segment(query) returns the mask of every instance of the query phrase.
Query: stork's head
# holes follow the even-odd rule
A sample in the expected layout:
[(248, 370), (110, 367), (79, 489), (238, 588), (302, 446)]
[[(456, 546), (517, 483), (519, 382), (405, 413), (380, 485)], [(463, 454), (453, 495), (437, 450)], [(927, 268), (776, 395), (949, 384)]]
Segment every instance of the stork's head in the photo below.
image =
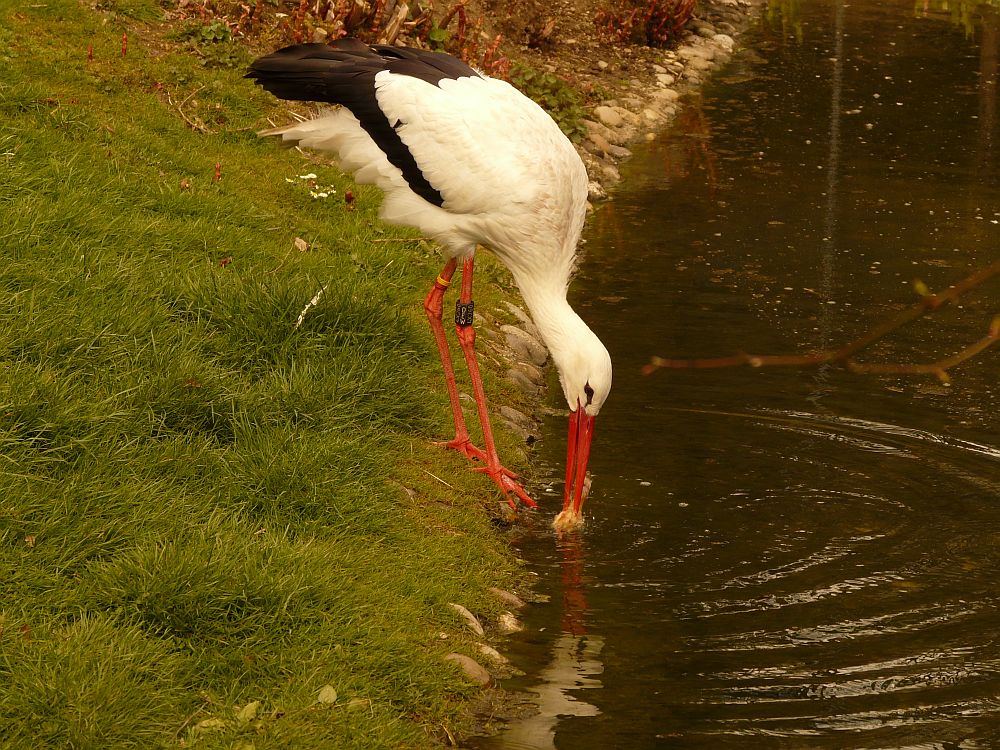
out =
[(558, 530), (582, 525), (581, 509), (587, 493), (586, 473), (588, 464), (595, 419), (610, 391), (612, 380), (612, 366), (610, 356), (604, 345), (590, 329), (583, 325), (575, 334), (568, 346), (552, 350), (553, 359), (558, 370), (563, 391), (570, 409), (564, 506), (554, 524)]

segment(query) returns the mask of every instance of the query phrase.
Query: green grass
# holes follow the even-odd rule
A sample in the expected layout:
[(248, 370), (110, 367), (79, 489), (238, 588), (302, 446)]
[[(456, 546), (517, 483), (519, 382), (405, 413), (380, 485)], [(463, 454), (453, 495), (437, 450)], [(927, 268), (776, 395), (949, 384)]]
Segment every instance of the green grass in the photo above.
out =
[[(434, 350), (418, 305), (440, 262), (433, 249), (405, 232), (378, 225), (377, 198), (319, 159), (280, 149), (253, 134), (281, 110), (230, 66), (196, 54), (161, 22), (159, 6), (142, 0), (113, 0), (93, 10), (70, 0), (0, 8), (0, 565), (0, 743), (4, 748), (329, 748), (424, 747), (464, 728), (463, 703), (473, 692), (442, 655), (476, 648), (447, 602), (461, 602), (490, 621), (502, 609), (485, 587), (517, 585), (520, 573), (489, 519), (497, 492), (458, 457), (429, 446), (450, 424)], [(327, 200), (314, 200), (300, 175), (310, 171), (339, 192)], [(327, 291), (299, 329), (294, 321), (320, 285)], [(324, 684), (337, 689), (337, 703), (316, 703)], [(488, 372), (490, 393), (511, 394)], [(354, 211), (341, 200), (346, 189), (357, 192)], [(120, 57), (122, 32), (129, 32), (128, 56)], [(293, 248), (296, 236), (311, 244), (308, 253)], [(482, 281), (499, 275), (487, 264)]]

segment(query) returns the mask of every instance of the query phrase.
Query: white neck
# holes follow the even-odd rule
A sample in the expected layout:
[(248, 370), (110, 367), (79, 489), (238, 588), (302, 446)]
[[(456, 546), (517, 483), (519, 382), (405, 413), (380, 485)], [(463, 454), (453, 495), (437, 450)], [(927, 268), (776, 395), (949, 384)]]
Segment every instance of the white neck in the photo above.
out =
[(564, 346), (568, 333), (580, 325), (586, 326), (566, 300), (567, 285), (533, 275), (526, 274), (519, 278), (520, 274), (515, 274), (515, 280), (521, 292), (532, 319), (539, 331), (545, 344), (551, 352)]

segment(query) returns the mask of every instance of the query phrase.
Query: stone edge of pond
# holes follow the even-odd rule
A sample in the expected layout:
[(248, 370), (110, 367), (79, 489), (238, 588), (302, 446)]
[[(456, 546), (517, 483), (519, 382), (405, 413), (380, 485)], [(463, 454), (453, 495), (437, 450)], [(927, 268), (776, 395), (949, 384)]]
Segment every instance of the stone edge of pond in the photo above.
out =
[[(768, 0), (702, 0), (696, 14), (675, 48), (662, 50), (645, 75), (610, 85), (611, 96), (591, 108), (583, 123), (588, 134), (576, 145), (590, 176), (589, 197), (592, 202), (607, 200), (609, 191), (621, 178), (617, 165), (632, 154), (628, 146), (644, 141), (651, 141), (672, 122), (681, 106), (682, 97), (696, 92), (715, 70), (728, 62), (737, 48), (740, 37), (758, 16)], [(595, 61), (598, 68), (608, 66), (602, 61)], [(602, 82), (603, 88), (609, 88), (608, 82)]]

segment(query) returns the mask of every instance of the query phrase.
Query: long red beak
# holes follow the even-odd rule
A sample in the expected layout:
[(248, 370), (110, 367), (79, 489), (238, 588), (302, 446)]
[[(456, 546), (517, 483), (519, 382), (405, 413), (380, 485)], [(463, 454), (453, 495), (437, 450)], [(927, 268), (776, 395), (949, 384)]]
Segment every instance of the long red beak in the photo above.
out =
[(595, 417), (586, 414), (584, 407), (578, 403), (578, 409), (570, 414), (569, 424), (565, 491), (563, 513), (571, 508), (574, 515), (579, 517), (585, 497), (585, 482), (594, 428)]

